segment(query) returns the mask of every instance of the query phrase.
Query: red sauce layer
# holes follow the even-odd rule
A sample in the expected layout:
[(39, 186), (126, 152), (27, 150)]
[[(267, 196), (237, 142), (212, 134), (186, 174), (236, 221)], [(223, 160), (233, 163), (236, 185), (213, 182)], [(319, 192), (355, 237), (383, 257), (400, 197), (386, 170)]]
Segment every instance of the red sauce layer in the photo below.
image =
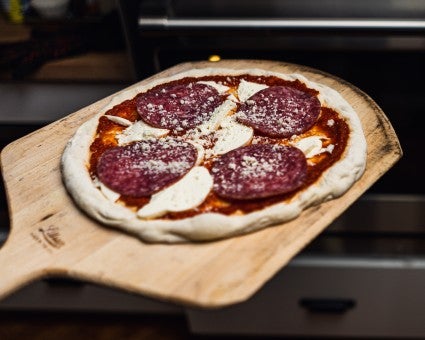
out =
[[(289, 200), (299, 192), (310, 186), (318, 180), (322, 173), (341, 158), (347, 145), (349, 133), (349, 127), (343, 118), (335, 111), (326, 107), (322, 107), (320, 115), (315, 125), (298, 137), (303, 138), (314, 135), (326, 136), (326, 140), (322, 141), (324, 148), (331, 144), (335, 147), (332, 152), (324, 152), (308, 160), (307, 178), (303, 186), (294, 192), (263, 199), (245, 201), (227, 200), (217, 197), (212, 191), (200, 206), (183, 212), (171, 213), (161, 217), (161, 219), (180, 219), (207, 212), (214, 212), (231, 215), (237, 213), (248, 213), (280, 202)], [(259, 83), (271, 86), (290, 86), (317, 96), (317, 91), (309, 88), (299, 81), (288, 81), (272, 76), (262, 76), (242, 75), (240, 76), (209, 76), (197, 78), (188, 77), (165, 84), (159, 85), (155, 88), (161, 88), (173, 84), (186, 83), (200, 81), (215, 81), (231, 88), (229, 92), (235, 94), (241, 80)], [(91, 154), (89, 168), (91, 175), (96, 177), (96, 170), (98, 159), (106, 149), (118, 145), (114, 136), (125, 128), (102, 116), (99, 120), (96, 137), (90, 147)], [(136, 110), (136, 97), (115, 106), (105, 113), (108, 115), (118, 116), (134, 122), (140, 119)], [(137, 210), (149, 202), (150, 197), (137, 198), (120, 196), (120, 203)], [(256, 143), (289, 144), (290, 140), (286, 138), (271, 138), (254, 133), (254, 139)], [(210, 161), (206, 160), (203, 165), (210, 169)], [(328, 124), (331, 120), (334, 124)]]

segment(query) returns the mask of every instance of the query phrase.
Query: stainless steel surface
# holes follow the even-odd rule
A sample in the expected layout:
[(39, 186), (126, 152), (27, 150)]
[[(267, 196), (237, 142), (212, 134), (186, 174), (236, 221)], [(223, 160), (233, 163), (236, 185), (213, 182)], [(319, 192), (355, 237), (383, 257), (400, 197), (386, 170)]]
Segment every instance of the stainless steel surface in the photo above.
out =
[(342, 232), (362, 233), (369, 232), (378, 235), (383, 233), (392, 234), (425, 234), (425, 195), (393, 194), (365, 194), (357, 201), (342, 215), (333, 223), (328, 230), (334, 232)]
[(176, 17), (201, 17), (205, 18), (224, 17), (230, 18), (234, 17), (243, 18), (252, 17), (259, 18), (263, 17), (272, 18), (379, 18), (384, 19), (391, 18), (395, 19), (400, 18), (423, 18), (425, 11), (425, 4), (423, 0), (354, 0), (261, 0), (205, 0), (201, 1), (185, 0), (138, 0), (141, 15), (164, 15)]
[(425, 32), (425, 20), (384, 20), (362, 19), (348, 20), (350, 19), (272, 19), (268, 18), (258, 19), (214, 19), (180, 18), (156, 17), (147, 17), (141, 16), (138, 21), (139, 29), (146, 30), (168, 29), (175, 30), (218, 29), (222, 30), (235, 29), (243, 29), (247, 30), (254, 29), (293, 30), (301, 31), (308, 30), (338, 30), (338, 34), (344, 31), (365, 31), (368, 33), (374, 33), (378, 32), (385, 33), (398, 33), (402, 32), (417, 33), (421, 33)]
[(322, 337), (363, 337), (369, 339), (373, 337), (406, 339), (411, 338), (423, 338), (425, 334), (425, 296), (422, 291), (425, 280), (425, 258), (408, 258), (382, 259), (370, 257), (340, 258), (298, 257), (280, 272), (247, 302), (219, 310), (208, 311), (188, 309), (187, 314), (192, 332), (207, 335), (229, 334), (242, 335)]

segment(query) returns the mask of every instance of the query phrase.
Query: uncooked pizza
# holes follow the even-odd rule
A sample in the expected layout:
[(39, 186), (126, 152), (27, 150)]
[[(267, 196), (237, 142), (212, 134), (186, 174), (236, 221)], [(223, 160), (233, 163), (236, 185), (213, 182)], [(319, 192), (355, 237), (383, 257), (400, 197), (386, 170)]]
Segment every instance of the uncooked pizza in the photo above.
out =
[(78, 206), (90, 216), (103, 224), (124, 230), (148, 242), (169, 242), (205, 241), (236, 236), (296, 219), (304, 209), (344, 194), (363, 174), (366, 162), (366, 143), (361, 124), (356, 112), (338, 92), (324, 85), (316, 83), (299, 74), (285, 74), (256, 69), (237, 70), (218, 68), (192, 70), (125, 90), (114, 97), (109, 104), (79, 128), (66, 147), (62, 159), (62, 175), (66, 187)]

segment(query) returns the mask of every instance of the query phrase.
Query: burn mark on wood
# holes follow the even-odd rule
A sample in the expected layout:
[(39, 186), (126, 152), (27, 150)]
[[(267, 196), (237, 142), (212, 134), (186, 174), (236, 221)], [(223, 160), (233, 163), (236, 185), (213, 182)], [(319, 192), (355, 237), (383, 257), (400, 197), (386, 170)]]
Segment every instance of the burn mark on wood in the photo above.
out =
[(46, 228), (39, 228), (38, 230), (41, 234), (45, 242), (49, 244), (51, 247), (56, 248), (60, 248), (65, 245), (65, 243), (62, 239), (58, 228), (54, 226), (50, 226)]
[(41, 222), (45, 221), (55, 215), (53, 214), (55, 213), (50, 213), (52, 214), (48, 214), (40, 219), (40, 223)]

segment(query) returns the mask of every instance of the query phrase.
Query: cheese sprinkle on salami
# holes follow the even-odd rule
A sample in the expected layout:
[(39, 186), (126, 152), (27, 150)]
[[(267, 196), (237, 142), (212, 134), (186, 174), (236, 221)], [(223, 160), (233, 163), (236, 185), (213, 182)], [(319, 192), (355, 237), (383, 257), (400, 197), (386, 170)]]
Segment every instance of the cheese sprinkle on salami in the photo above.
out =
[(168, 138), (166, 139), (150, 139), (137, 142), (121, 147), (120, 146), (108, 149), (100, 158), (97, 168), (97, 173), (101, 182), (113, 190), (123, 195), (133, 197), (142, 197), (151, 195), (156, 192), (163, 189), (181, 178), (195, 165), (197, 157), (197, 150), (192, 144)]
[(178, 84), (170, 86), (156, 88), (140, 95), (137, 99), (136, 103), (138, 113), (145, 122), (155, 127), (172, 130), (178, 132), (182, 132), (200, 125), (209, 119), (216, 108), (223, 102), (225, 97), (220, 95), (215, 88), (206, 84), (196, 83), (191, 83), (187, 84)]
[(317, 97), (291, 87), (285, 86), (274, 86), (262, 90), (253, 95), (243, 103), (236, 117), (240, 122), (252, 127), (265, 135), (272, 137), (290, 137), (307, 131), (316, 121), (320, 113), (321, 104)]
[(285, 146), (261, 144), (255, 144), (230, 151), (218, 159), (213, 165), (211, 170), (214, 180), (214, 184), (213, 188), (216, 194), (225, 198), (241, 200), (253, 199), (269, 197), (290, 192), (302, 186), (307, 173), (307, 164), (305, 156), (299, 149), (289, 146)]

